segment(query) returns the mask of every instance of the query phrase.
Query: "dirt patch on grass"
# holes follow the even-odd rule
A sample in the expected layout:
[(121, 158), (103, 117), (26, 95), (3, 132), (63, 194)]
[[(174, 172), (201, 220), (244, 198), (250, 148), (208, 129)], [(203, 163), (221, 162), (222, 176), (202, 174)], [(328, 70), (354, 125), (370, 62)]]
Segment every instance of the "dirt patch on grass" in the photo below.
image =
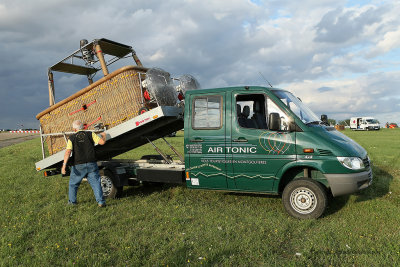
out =
[(1, 133), (0, 136), (0, 148), (1, 148), (25, 141), (36, 138), (40, 136), (40, 134), (28, 133)]

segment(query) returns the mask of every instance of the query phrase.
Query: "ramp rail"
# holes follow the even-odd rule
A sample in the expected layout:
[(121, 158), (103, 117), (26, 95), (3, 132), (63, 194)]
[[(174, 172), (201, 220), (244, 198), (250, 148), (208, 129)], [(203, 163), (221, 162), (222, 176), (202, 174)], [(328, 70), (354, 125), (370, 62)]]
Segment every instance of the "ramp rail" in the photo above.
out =
[[(105, 130), (107, 141), (105, 145), (99, 145), (95, 146), (95, 149), (98, 161), (109, 160), (116, 156), (152, 141), (163, 137), (169, 134), (182, 129), (184, 125), (183, 118), (183, 111), (181, 107), (173, 106), (159, 106), (118, 125), (110, 129)], [(38, 171), (54, 168), (61, 168), (65, 152), (65, 149), (50, 156), (46, 157), (43, 149), (43, 159), (35, 164), (37, 172)], [(63, 133), (59, 133), (66, 139), (73, 132), (67, 132)], [(180, 159), (182, 162), (182, 156), (176, 153), (175, 149), (171, 148)]]

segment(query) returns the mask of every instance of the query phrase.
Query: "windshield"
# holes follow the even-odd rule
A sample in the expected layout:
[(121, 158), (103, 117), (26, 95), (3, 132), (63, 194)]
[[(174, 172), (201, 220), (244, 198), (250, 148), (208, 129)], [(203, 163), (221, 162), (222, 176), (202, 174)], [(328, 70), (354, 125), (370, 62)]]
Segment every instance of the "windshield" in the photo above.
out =
[(375, 119), (367, 119), (366, 121), (371, 124), (375, 124), (380, 123)]
[(320, 122), (320, 120), (316, 114), (314, 113), (296, 97), (292, 94), (291, 93), (286, 91), (274, 90), (273, 93), (276, 96), (293, 112), (305, 123)]

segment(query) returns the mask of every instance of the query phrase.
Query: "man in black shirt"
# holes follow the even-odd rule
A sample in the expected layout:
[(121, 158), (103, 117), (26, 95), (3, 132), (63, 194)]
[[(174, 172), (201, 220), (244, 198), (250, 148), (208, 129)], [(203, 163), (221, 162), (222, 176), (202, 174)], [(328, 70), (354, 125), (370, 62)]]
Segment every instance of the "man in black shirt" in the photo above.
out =
[(97, 167), (95, 152), (94, 148), (95, 144), (104, 145), (106, 141), (106, 135), (103, 131), (101, 134), (101, 138), (95, 133), (87, 131), (83, 131), (84, 127), (83, 123), (77, 119), (72, 125), (76, 133), (69, 137), (67, 144), (62, 170), (62, 174), (66, 174), (66, 166), (69, 159), (71, 158), (72, 164), (69, 186), (69, 204), (77, 204), (77, 190), (83, 178), (86, 177), (92, 188), (99, 207), (105, 207), (106, 205), (102, 191), (98, 166)]

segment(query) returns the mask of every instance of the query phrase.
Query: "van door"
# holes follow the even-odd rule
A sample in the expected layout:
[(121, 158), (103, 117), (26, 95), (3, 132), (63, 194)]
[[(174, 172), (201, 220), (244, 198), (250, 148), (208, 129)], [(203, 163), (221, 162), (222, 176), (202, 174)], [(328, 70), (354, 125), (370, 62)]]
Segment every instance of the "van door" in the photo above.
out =
[(191, 106), (191, 118), (188, 122), (190, 127), (185, 128), (189, 130), (185, 151), (189, 157), (189, 164), (186, 170), (190, 179), (187, 183), (188, 187), (194, 188), (227, 189), (226, 170), (226, 155), (225, 151), (226, 145), (226, 115), (225, 92), (210, 95), (202, 94), (193, 96), (190, 100)]
[[(228, 177), (234, 179), (237, 190), (243, 190), (261, 192), (273, 192), (274, 184), (278, 179), (276, 176), (277, 172), (288, 162), (296, 160), (295, 147), (295, 133), (288, 132), (288, 116), (270, 99), (262, 92), (258, 93), (244, 94), (238, 92), (232, 95), (232, 103), (237, 103), (232, 105), (231, 136), (232, 136), (230, 146), (227, 150), (228, 158), (232, 163), (232, 168), (228, 169), (233, 173), (228, 173)], [(279, 131), (270, 131), (268, 128), (268, 115), (271, 113), (278, 113), (281, 119), (281, 126)]]

